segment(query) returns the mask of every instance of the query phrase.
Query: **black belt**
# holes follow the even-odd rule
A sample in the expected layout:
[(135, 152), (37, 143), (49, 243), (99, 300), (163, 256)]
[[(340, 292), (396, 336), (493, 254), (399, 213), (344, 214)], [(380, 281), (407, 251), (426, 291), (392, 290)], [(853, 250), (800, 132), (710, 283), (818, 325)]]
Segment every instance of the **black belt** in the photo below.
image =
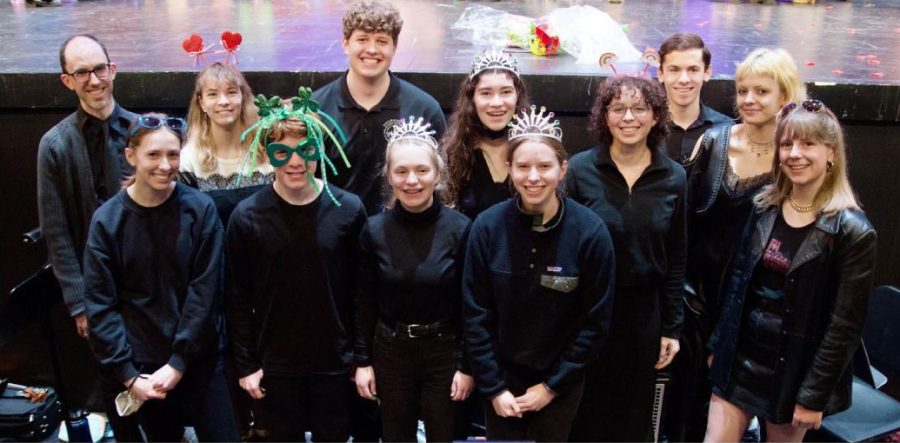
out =
[(456, 333), (456, 329), (453, 322), (446, 320), (425, 324), (406, 324), (398, 322), (391, 326), (384, 322), (379, 320), (378, 326), (395, 336), (399, 335), (410, 338), (419, 338), (432, 337)]

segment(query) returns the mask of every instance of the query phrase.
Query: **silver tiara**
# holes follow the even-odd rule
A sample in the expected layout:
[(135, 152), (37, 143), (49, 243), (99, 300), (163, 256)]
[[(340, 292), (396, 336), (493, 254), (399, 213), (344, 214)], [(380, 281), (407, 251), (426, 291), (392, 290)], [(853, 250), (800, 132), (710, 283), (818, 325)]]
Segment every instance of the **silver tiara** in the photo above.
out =
[(500, 69), (509, 71), (518, 76), (517, 62), (510, 54), (496, 50), (490, 50), (476, 56), (472, 64), (472, 68), (470, 74), (470, 79), (477, 75), (483, 71), (493, 69)]
[(387, 128), (385, 132), (385, 136), (389, 145), (400, 140), (418, 140), (423, 141), (434, 149), (438, 149), (438, 144), (434, 137), (435, 131), (430, 129), (431, 124), (424, 121), (422, 117), (409, 116), (407, 119), (400, 119)]
[(509, 124), (508, 140), (512, 140), (521, 137), (531, 135), (537, 135), (549, 137), (562, 142), (562, 130), (559, 126), (559, 120), (551, 120), (554, 116), (554, 112), (550, 112), (545, 115), (546, 109), (543, 105), (537, 113), (536, 106), (532, 105), (530, 108), (530, 114), (524, 107), (520, 114), (515, 116), (513, 120)]

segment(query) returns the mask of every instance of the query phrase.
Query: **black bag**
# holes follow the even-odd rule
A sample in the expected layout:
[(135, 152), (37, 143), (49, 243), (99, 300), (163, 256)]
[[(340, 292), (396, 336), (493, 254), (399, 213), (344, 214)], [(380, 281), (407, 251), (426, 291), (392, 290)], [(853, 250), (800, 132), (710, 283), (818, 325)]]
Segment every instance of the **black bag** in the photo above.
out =
[(6, 386), (0, 397), (0, 441), (20, 441), (25, 440), (34, 441), (46, 439), (59, 425), (62, 415), (62, 408), (56, 392), (51, 388), (47, 387), (41, 389), (47, 389), (47, 397), (43, 402), (33, 403), (22, 395), (23, 388)]

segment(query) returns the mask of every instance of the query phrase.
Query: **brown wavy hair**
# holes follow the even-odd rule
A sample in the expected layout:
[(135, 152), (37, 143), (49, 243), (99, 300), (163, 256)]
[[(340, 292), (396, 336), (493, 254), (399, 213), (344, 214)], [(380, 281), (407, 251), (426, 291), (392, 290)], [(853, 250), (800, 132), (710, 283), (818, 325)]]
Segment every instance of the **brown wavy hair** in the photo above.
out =
[[(243, 132), (258, 120), (257, 108), (253, 103), (253, 93), (242, 73), (232, 66), (217, 61), (203, 68), (196, 77), (194, 90), (187, 115), (188, 129), (186, 136), (186, 140), (195, 146), (199, 160), (200, 167), (205, 172), (214, 171), (217, 167), (217, 158), (213, 151), (213, 145), (210, 118), (202, 109), (199, 103), (204, 88), (211, 83), (225, 84), (231, 86), (236, 86), (242, 93), (241, 114), (238, 122), (240, 131)], [(267, 159), (265, 148), (257, 149), (256, 155), (258, 159)], [(252, 139), (248, 137), (242, 144), (242, 149), (249, 149)]]
[(589, 130), (597, 135), (600, 145), (611, 146), (613, 139), (612, 134), (606, 122), (608, 107), (614, 99), (620, 98), (623, 89), (640, 91), (644, 102), (650, 106), (657, 121), (649, 133), (647, 142), (649, 149), (655, 149), (668, 135), (669, 131), (668, 127), (669, 117), (667, 102), (665, 94), (660, 82), (643, 77), (618, 75), (609, 77), (600, 85), (598, 94), (592, 106), (592, 111), (589, 121)]
[(477, 139), (477, 133), (475, 126), (479, 120), (473, 99), (475, 90), (482, 75), (486, 73), (502, 73), (507, 75), (513, 82), (517, 95), (517, 99), (515, 112), (529, 104), (527, 89), (523, 80), (519, 77), (506, 70), (496, 69), (490, 69), (482, 72), (471, 78), (467, 76), (460, 85), (453, 113), (450, 117), (447, 131), (441, 141), (441, 145), (447, 167), (448, 177), (446, 181), (445, 200), (451, 206), (456, 206), (460, 189), (470, 181), (475, 162), (474, 150)]

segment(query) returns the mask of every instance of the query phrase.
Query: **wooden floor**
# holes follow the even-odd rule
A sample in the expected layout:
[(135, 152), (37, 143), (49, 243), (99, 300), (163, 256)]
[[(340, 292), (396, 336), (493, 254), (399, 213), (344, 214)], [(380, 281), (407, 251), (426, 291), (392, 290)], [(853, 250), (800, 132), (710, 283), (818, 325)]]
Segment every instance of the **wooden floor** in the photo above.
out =
[[(688, 30), (700, 34), (712, 49), (715, 77), (732, 77), (735, 66), (751, 49), (762, 46), (782, 46), (794, 55), (807, 81), (879, 85), (900, 85), (900, 1), (871, 0), (851, 1), (819, 1), (816, 6), (782, 3), (762, 5), (730, 1), (688, 0), (626, 0), (618, 5), (604, 1), (490, 1), (486, 2), (407, 0), (395, 0), (405, 21), (392, 69), (403, 72), (465, 72), (478, 48), (457, 38), (458, 34), (450, 28), (469, 5), (477, 4), (536, 18), (554, 9), (579, 4), (595, 6), (626, 27), (629, 40), (638, 49), (657, 47), (669, 34)], [(301, 1), (235, 0), (81, 1), (40, 8), (0, 1), (0, 73), (58, 72), (57, 51), (61, 42), (72, 33), (89, 32), (104, 40), (121, 71), (153, 72), (192, 71), (192, 61), (181, 48), (181, 41), (196, 32), (208, 42), (218, 41), (223, 30), (237, 31), (243, 35), (239, 66), (246, 71), (341, 71), (347, 66), (340, 44), (342, 15), (350, 1)], [(596, 64), (576, 64), (573, 56), (541, 57), (525, 54), (518, 57), (524, 74), (583, 75), (599, 72)]]

